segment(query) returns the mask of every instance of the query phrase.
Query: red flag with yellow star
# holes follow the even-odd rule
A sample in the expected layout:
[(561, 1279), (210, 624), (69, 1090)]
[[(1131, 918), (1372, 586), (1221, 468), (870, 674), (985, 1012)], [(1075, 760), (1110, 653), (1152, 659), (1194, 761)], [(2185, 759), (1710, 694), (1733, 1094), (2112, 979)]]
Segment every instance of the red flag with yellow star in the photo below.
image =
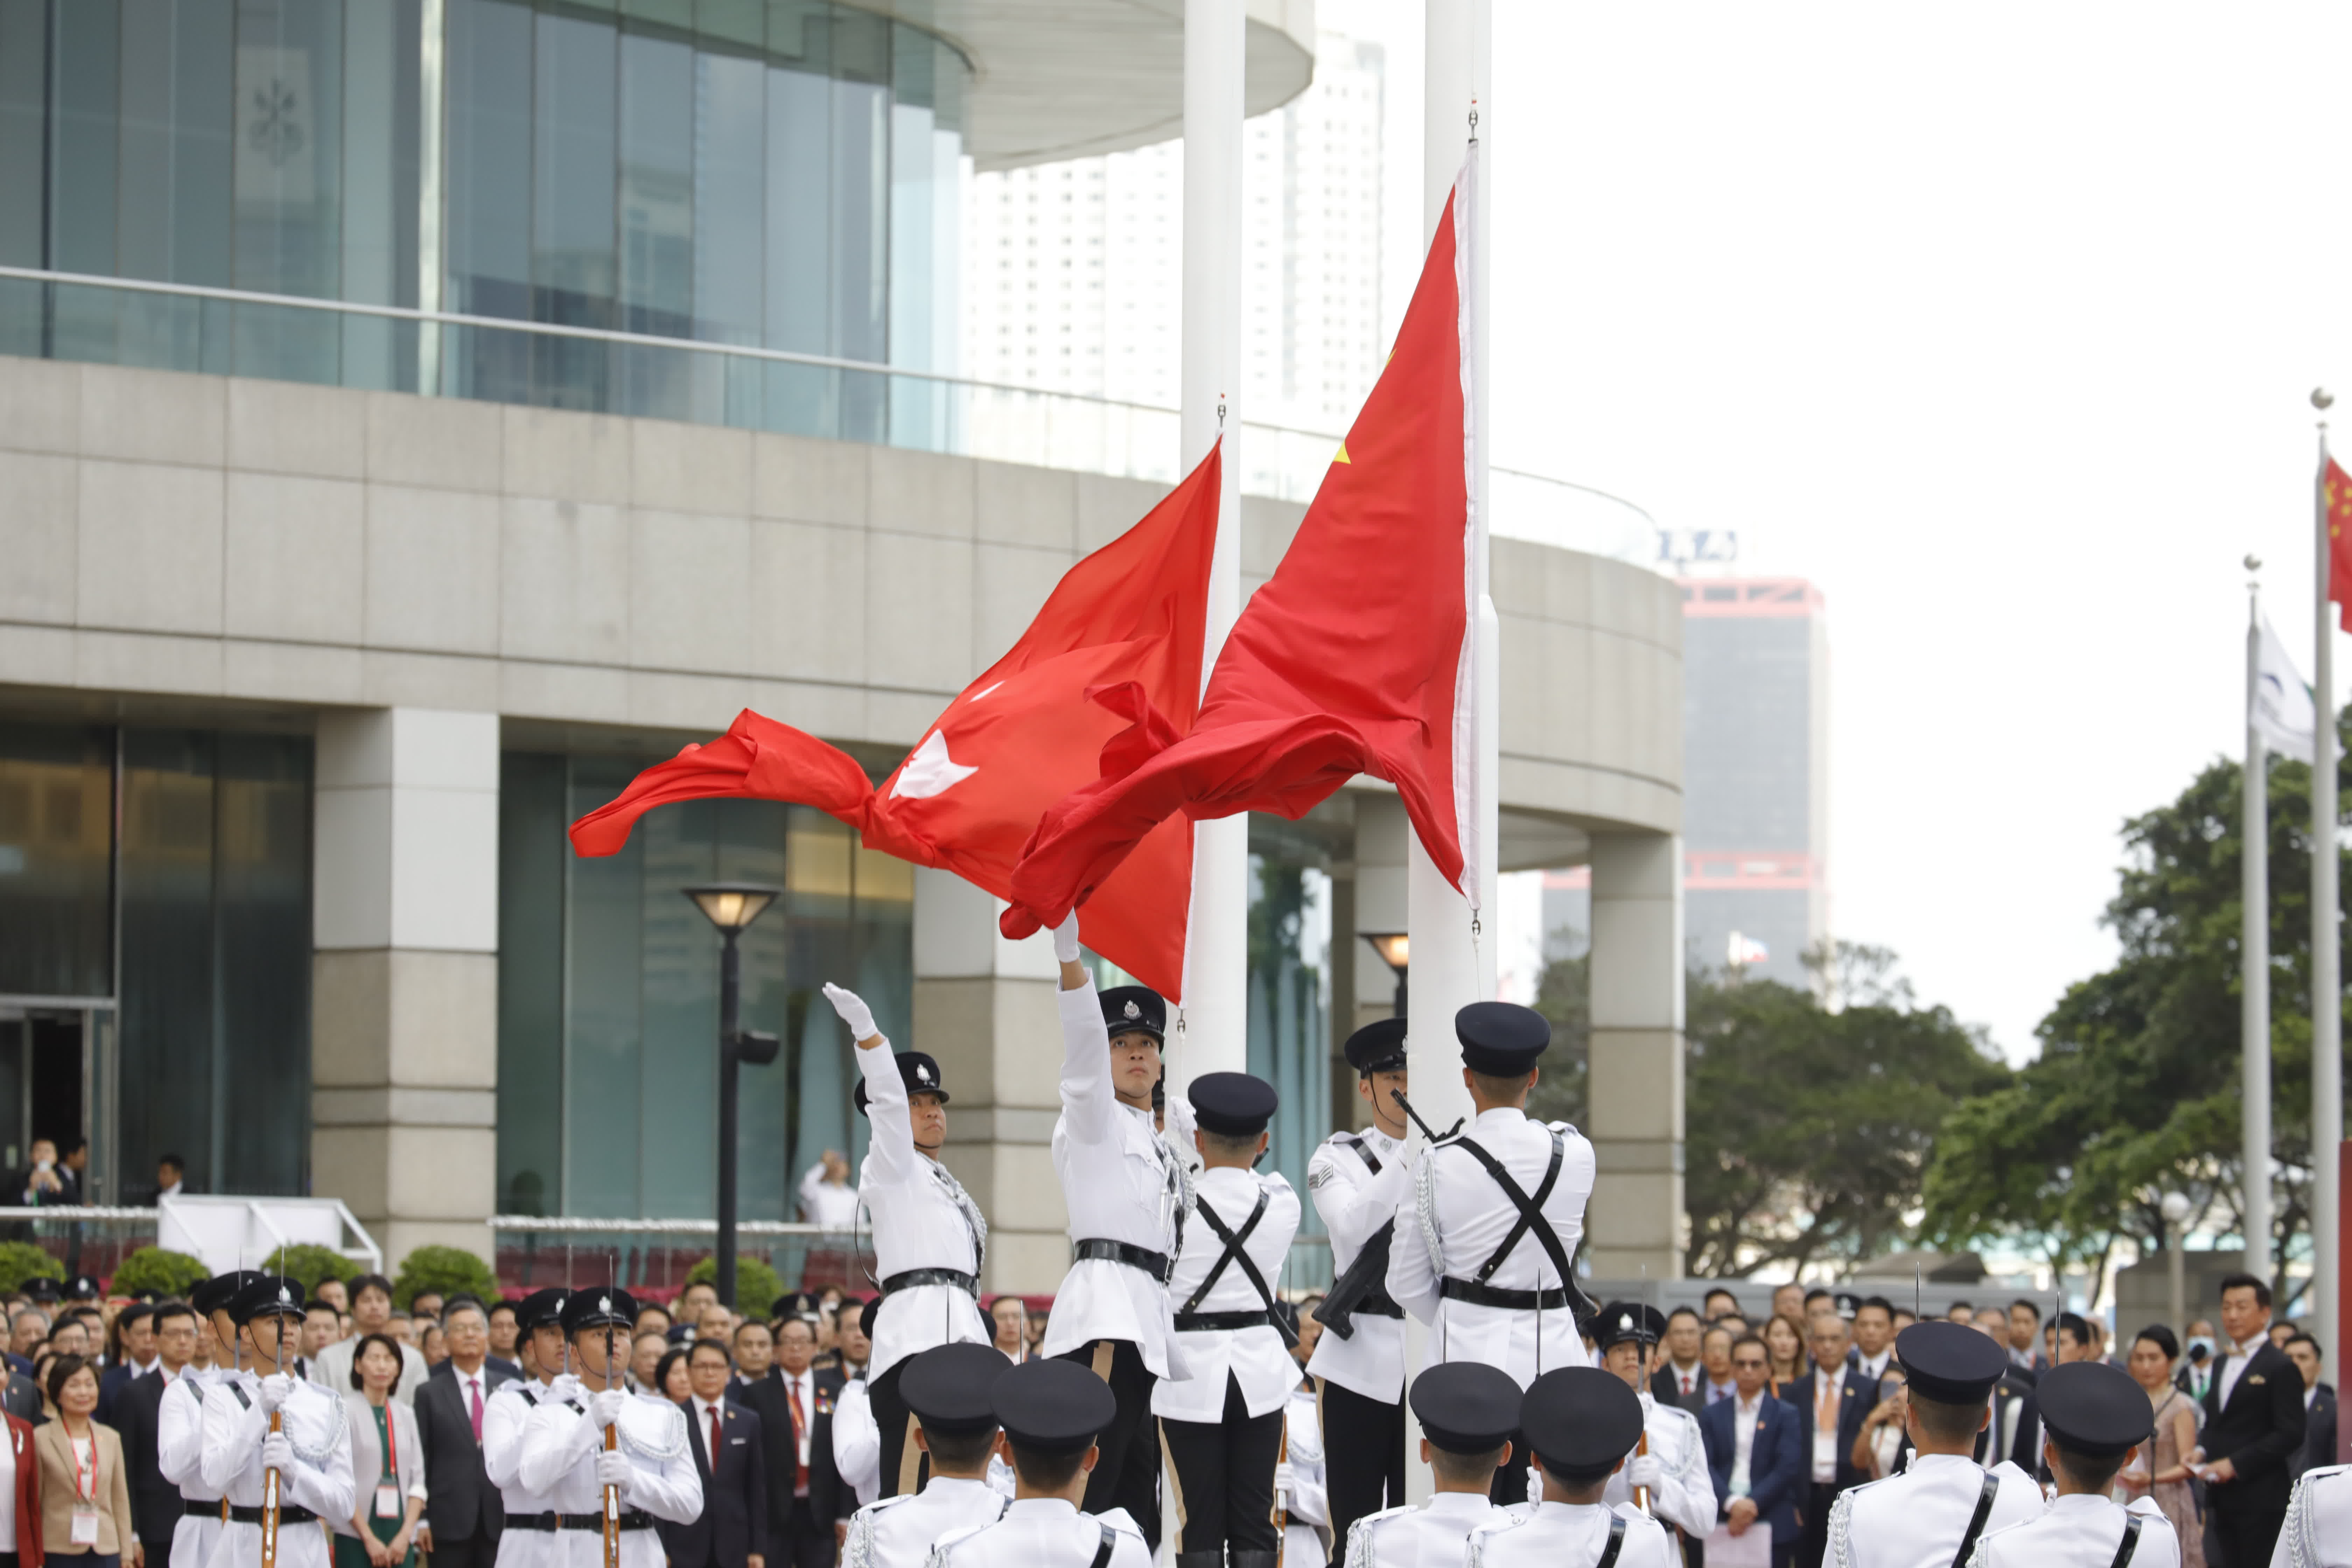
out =
[(2329, 456), (2325, 466), (2324, 487), (2330, 565), (2328, 598), (2341, 606), (2339, 620), (2346, 632), (2352, 632), (2352, 477)]

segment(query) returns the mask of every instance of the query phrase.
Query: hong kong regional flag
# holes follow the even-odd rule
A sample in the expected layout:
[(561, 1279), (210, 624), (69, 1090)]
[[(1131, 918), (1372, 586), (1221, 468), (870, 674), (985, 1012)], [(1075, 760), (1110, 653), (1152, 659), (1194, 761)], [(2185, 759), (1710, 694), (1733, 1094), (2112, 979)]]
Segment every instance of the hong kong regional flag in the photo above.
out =
[(2328, 598), (2341, 606), (2340, 622), (2346, 631), (2352, 632), (2352, 477), (2330, 457), (2326, 461), (2324, 486), (2330, 566)]
[(1167, 821), (1258, 811), (1299, 817), (1358, 773), (1393, 783), (1433, 864), (1459, 887), (1475, 889), (1475, 868), (1466, 866), (1475, 743), (1472, 430), (1467, 417), (1463, 260), (1474, 164), (1468, 164), (1447, 205), (1391, 357), (1273, 577), (1250, 598), (1221, 652), (1191, 731), (1129, 710), (1150, 737), (1106, 760), (1105, 775), (1048, 810), (1016, 868), (1002, 930), (1017, 938), (1085, 903), (1083, 928), (1091, 936), (1097, 905), (1130, 855)]
[[(858, 829), (866, 847), (955, 873), (1001, 899), (1008, 897), (1017, 855), (1046, 806), (1095, 778), (1139, 743), (1127, 713), (1146, 712), (1178, 734), (1190, 726), (1198, 704), (1208, 579), (1216, 535), (1222, 449), (1217, 447), (1141, 521), (1068, 571), (1019, 642), (958, 696), (890, 777), (876, 789), (858, 763), (831, 744), (746, 709), (725, 735), (642, 772), (618, 798), (572, 826), (572, 845), (584, 857), (616, 853), (638, 816), (667, 802), (745, 796), (810, 805)], [(1154, 826), (1088, 908), (1087, 945), (1141, 980), (1172, 996), (1181, 991), (1192, 872), (1192, 823), (1181, 816)]]

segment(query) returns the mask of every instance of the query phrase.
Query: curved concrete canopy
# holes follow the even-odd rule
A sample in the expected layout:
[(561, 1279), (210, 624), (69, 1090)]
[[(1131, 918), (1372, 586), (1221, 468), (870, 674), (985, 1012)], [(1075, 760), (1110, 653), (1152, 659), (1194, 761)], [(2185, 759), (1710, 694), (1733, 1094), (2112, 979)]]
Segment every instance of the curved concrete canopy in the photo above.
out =
[[(858, 0), (861, 5), (937, 32), (962, 50), (974, 73), (967, 106), (966, 146), (980, 170), (1003, 169), (1129, 149), (1177, 137), (1181, 131), (1183, 0)], [(1250, 116), (1272, 110), (1304, 90), (1312, 79), (1315, 36), (1314, 0), (1245, 0), (1248, 17), (1245, 106)]]

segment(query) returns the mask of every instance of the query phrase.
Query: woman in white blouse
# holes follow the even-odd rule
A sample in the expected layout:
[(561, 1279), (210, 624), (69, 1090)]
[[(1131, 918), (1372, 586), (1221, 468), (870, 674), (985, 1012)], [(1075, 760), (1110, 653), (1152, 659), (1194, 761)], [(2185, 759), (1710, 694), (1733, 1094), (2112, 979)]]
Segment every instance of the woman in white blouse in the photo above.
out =
[(421, 1445), (413, 1407), (394, 1398), (404, 1365), (397, 1344), (383, 1333), (370, 1333), (356, 1345), (350, 1378), (354, 1390), (342, 1395), (352, 1461), (354, 1508), (352, 1519), (333, 1521), (336, 1568), (405, 1568), (414, 1562), (414, 1540), (426, 1497)]

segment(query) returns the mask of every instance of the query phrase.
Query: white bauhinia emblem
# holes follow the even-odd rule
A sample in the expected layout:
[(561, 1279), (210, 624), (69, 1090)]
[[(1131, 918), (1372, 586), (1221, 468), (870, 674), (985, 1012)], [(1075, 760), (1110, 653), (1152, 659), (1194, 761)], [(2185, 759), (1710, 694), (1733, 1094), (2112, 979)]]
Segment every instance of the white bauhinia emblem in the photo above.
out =
[(1124, 1016), (1130, 1020), (1136, 1020), (1140, 1018), (1141, 1015), (1139, 1004), (1131, 999), (1125, 1004)]
[(934, 729), (902, 766), (892, 785), (890, 796), (920, 799), (937, 796), (979, 770), (957, 763), (950, 756), (943, 733)]
[(918, 1083), (929, 1084), (931, 1080), (931, 1075), (929, 1067), (919, 1062), (915, 1068)]
[(605, 1296), (599, 1299), (598, 1309), (601, 1312), (610, 1312), (612, 1306), (610, 1296)]
[(278, 1300), (282, 1303), (290, 1303), (290, 1294), (287, 1288), (281, 1285), (278, 1293)]

